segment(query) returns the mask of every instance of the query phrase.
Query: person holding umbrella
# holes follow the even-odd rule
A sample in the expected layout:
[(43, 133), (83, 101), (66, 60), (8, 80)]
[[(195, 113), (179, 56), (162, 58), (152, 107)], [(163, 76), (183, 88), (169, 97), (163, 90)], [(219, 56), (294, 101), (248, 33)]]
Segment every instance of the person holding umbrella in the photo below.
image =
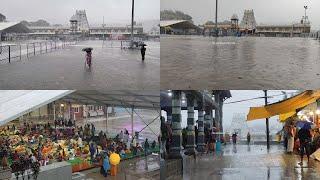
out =
[(81, 50), (86, 52), (86, 62), (85, 60), (86, 64), (90, 67), (88, 68), (91, 68), (92, 61), (91, 63), (92, 57), (92, 52), (93, 48), (89, 47), (85, 48), (84, 48)]
[(303, 160), (304, 152), (305, 150), (309, 163), (310, 155), (310, 145), (312, 136), (310, 131), (311, 127), (311, 124), (307, 122), (305, 122), (302, 127), (298, 132), (298, 136), (300, 143), (300, 154), (301, 162), (299, 163), (302, 167), (303, 163)]
[(145, 54), (146, 50), (145, 46), (147, 46), (147, 45), (143, 43), (139, 46), (141, 46), (140, 52), (141, 51), (142, 60), (144, 61), (145, 57)]

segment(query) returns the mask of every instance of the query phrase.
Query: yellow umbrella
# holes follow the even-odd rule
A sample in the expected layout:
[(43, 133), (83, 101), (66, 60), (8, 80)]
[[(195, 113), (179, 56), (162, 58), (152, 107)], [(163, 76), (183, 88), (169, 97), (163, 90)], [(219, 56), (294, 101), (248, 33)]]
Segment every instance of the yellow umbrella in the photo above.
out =
[(119, 154), (115, 153), (112, 153), (110, 156), (109, 161), (110, 159), (110, 164), (114, 165), (118, 165), (120, 162), (120, 158)]

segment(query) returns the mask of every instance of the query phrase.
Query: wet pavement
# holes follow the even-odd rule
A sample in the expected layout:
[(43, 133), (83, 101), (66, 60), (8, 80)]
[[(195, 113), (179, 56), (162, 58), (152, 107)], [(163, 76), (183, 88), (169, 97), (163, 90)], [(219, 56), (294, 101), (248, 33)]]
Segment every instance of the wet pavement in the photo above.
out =
[[(105, 133), (107, 128), (108, 136), (115, 137), (120, 131), (125, 129), (126, 128), (129, 132), (131, 135), (131, 116), (126, 112), (119, 112), (116, 116), (108, 118), (108, 124), (106, 124), (106, 118), (104, 117), (93, 118), (89, 118), (81, 120), (76, 120), (77, 126), (82, 125), (82, 126), (87, 123), (92, 123), (95, 125), (97, 133), (101, 131), (101, 130)], [(158, 116), (158, 119), (157, 116), (159, 115), (157, 111), (148, 110), (138, 111), (139, 110), (135, 111), (140, 115), (134, 114), (134, 123), (133, 130), (136, 131), (142, 131), (139, 133), (139, 137), (141, 141), (147, 138), (151, 141), (155, 140), (158, 141), (158, 137), (160, 133), (160, 120)], [(153, 121), (156, 117), (157, 118), (157, 120)], [(147, 124), (149, 124), (148, 127), (147, 126), (146, 128)]]
[[(145, 89), (152, 90), (159, 90), (160, 78), (160, 42), (145, 42), (147, 45), (146, 58), (144, 62), (141, 59), (140, 50), (120, 49), (119, 43), (96, 41), (84, 41), (62, 50), (54, 51), (50, 53), (33, 56), (28, 59), (24, 58), (20, 61), (0, 65), (0, 89), (73, 89), (84, 90), (103, 89), (116, 90), (120, 89), (141, 90)], [(85, 58), (85, 53), (80, 50), (88, 46), (94, 48), (93, 53), (92, 68), (89, 69), (84, 66)]]
[[(227, 145), (223, 147), (222, 153), (198, 155), (196, 160), (189, 157), (184, 158), (184, 167), (183, 178), (184, 180), (199, 179), (204, 180), (208, 179), (221, 180), (255, 180), (259, 179), (274, 180), (281, 180), (285, 179), (290, 180), (299, 180), (306, 179), (311, 180), (316, 179), (320, 179), (320, 162), (312, 159), (308, 165), (306, 156), (303, 166), (298, 165), (299, 160), (299, 156), (286, 154), (284, 153), (282, 145), (272, 145), (268, 153), (265, 145), (235, 145), (237, 146)], [(182, 179), (182, 177), (176, 177), (172, 179)]]
[(106, 178), (102, 176), (99, 172), (100, 169), (98, 168), (82, 172), (82, 173), (86, 175), (87, 180), (92, 180), (90, 179), (99, 180), (103, 180), (107, 179), (114, 180), (125, 180), (123, 179), (130, 180), (153, 180), (160, 179), (160, 171), (159, 156), (156, 154), (152, 155), (149, 155), (146, 159), (145, 157), (132, 159), (133, 160), (127, 160), (120, 162), (120, 164), (118, 170), (118, 174), (115, 176), (110, 176), (110, 175)]
[(260, 89), (314, 89), (319, 87), (320, 81), (320, 63), (319, 59), (320, 53), (320, 41), (304, 38), (275, 38), (253, 37), (223, 37), (216, 39), (213, 37), (191, 36), (161, 36), (161, 89)]

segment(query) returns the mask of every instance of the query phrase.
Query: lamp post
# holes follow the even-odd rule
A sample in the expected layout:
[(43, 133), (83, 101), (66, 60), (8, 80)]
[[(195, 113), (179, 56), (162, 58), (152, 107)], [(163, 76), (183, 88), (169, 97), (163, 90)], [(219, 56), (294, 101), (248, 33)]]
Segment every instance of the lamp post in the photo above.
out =
[(307, 12), (308, 6), (304, 6), (305, 12), (304, 20), (303, 25), (304, 27), (303, 32), (304, 30), (303, 34), (304, 33), (306, 32), (305, 28), (307, 17), (306, 13), (307, 14), (306, 10)]
[[(266, 118), (266, 127), (267, 141), (267, 148), (269, 151), (270, 147), (269, 132), (269, 118)], [(267, 90), (262, 90), (264, 91), (265, 99), (265, 105), (267, 105), (268, 104), (267, 99)]]
[(215, 19), (215, 34), (217, 38), (218, 36), (218, 0), (216, 0), (216, 4)]
[(131, 22), (131, 41), (130, 48), (133, 48), (134, 34), (133, 36), (134, 26), (134, 0), (132, 0), (132, 7)]

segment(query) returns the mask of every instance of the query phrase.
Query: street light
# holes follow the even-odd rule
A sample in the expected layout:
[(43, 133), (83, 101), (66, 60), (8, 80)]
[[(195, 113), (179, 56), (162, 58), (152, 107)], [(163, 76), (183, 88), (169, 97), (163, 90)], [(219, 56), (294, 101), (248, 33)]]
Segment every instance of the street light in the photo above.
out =
[[(267, 141), (267, 148), (269, 151), (270, 147), (269, 132), (269, 118), (266, 118), (266, 127)], [(267, 94), (267, 90), (262, 90), (264, 91), (265, 99), (265, 105), (269, 105), (268, 104), (267, 98), (268, 98)]]
[(134, 26), (134, 0), (132, 0), (132, 7), (131, 22), (131, 45), (130, 43), (131, 48), (133, 48), (134, 34), (133, 36)]
[(218, 21), (218, 0), (216, 0), (216, 4), (215, 19), (215, 32), (216, 30), (215, 34), (217, 38), (218, 36), (218, 23), (217, 25)]
[(307, 17), (306, 12), (308, 8), (308, 6), (304, 6), (305, 11), (304, 22), (303, 21), (304, 28), (303, 32), (304, 30), (304, 34), (306, 32), (305, 28)]

